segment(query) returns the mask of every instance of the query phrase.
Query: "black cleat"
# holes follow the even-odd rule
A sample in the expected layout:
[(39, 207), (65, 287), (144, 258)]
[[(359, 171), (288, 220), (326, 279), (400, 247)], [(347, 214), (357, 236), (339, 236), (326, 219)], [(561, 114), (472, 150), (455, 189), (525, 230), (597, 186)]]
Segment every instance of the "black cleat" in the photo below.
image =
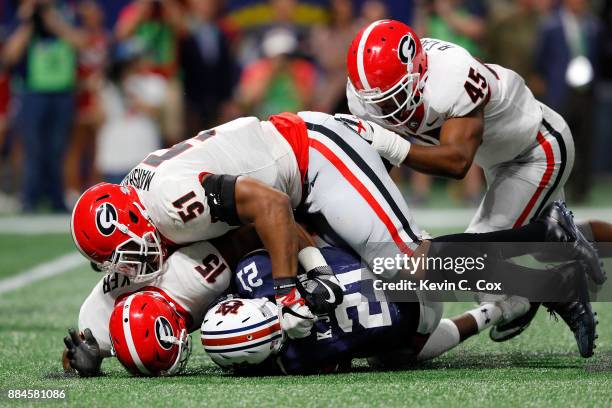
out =
[(543, 303), (555, 318), (557, 313), (561, 317), (573, 332), (580, 354), (584, 358), (588, 358), (592, 356), (595, 348), (595, 340), (598, 336), (596, 333), (596, 326), (598, 323), (589, 302), (572, 302), (568, 303)]
[(489, 333), (491, 340), (498, 342), (503, 342), (511, 339), (522, 333), (530, 324), (539, 309), (540, 303), (533, 303), (532, 301), (529, 311), (523, 315), (507, 323), (492, 327)]
[(584, 236), (574, 223), (573, 214), (567, 207), (563, 201), (558, 200), (545, 207), (535, 221), (544, 223), (547, 229), (546, 236), (546, 240), (550, 242), (564, 242), (571, 243), (572, 256), (576, 260), (581, 260), (585, 262), (587, 266), (587, 272), (590, 279), (598, 285), (602, 285), (607, 279), (597, 252), (595, 248)]

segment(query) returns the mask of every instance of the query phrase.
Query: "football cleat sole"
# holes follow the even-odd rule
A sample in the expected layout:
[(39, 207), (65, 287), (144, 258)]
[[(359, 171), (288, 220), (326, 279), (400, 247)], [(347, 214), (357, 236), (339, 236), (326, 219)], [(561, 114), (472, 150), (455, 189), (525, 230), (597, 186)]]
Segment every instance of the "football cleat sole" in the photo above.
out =
[(531, 306), (527, 313), (507, 323), (492, 327), (489, 332), (489, 336), (492, 341), (499, 342), (507, 341), (521, 334), (530, 324), (539, 309), (540, 303), (531, 303)]

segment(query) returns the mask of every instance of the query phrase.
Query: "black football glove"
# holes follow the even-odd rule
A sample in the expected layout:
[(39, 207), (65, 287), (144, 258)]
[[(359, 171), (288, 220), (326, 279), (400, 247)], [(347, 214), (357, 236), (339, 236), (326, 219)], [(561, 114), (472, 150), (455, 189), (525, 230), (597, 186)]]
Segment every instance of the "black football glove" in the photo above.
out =
[(310, 270), (306, 273), (298, 276), (299, 280), (299, 284), (298, 288), (312, 311), (317, 315), (331, 313), (343, 300), (343, 288), (329, 265), (323, 265)]
[(84, 329), (84, 338), (81, 337), (74, 328), (69, 329), (69, 336), (64, 337), (64, 342), (67, 348), (66, 356), (72, 368), (76, 370), (81, 377), (90, 377), (99, 375), (101, 364), (103, 359), (101, 355), (99, 346), (90, 329)]

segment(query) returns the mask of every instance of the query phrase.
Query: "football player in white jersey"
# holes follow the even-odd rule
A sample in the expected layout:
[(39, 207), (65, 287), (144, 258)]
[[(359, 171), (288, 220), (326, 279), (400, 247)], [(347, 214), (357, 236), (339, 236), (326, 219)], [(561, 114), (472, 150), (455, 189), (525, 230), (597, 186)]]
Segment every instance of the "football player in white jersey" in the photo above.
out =
[[(234, 277), (233, 273), (239, 261), (247, 254), (262, 247), (261, 243), (252, 227), (247, 226), (210, 241), (201, 241), (176, 249), (163, 264), (164, 272), (149, 280), (131, 279), (124, 274), (113, 272), (106, 274), (93, 289), (81, 306), (78, 321), (79, 330), (71, 329), (65, 341), (67, 348), (64, 354), (63, 362), (65, 370), (74, 369), (82, 376), (98, 375), (102, 358), (110, 357), (114, 352), (127, 354), (128, 358), (121, 360), (131, 372), (141, 375), (158, 375), (162, 373), (176, 373), (179, 368), (179, 360), (186, 360), (189, 355), (182, 355), (177, 349), (189, 352), (186, 346), (187, 336), (178, 336), (177, 328), (168, 328), (179, 341), (171, 347), (163, 347), (163, 328), (156, 324), (156, 317), (150, 319), (146, 313), (129, 316), (132, 320), (130, 324), (134, 346), (126, 348), (127, 337), (125, 327), (115, 327), (115, 332), (122, 332), (121, 336), (113, 332), (113, 321), (109, 326), (109, 320), (119, 304), (126, 304), (126, 314), (136, 303), (131, 301), (134, 294), (147, 293), (148, 304), (154, 304), (157, 311), (170, 308), (179, 328), (187, 334), (199, 328), (208, 307), (226, 291)], [(297, 238), (300, 248), (311, 248), (315, 241), (300, 227)], [(310, 284), (327, 272), (323, 268), (303, 268), (311, 274)], [(299, 327), (301, 332), (299, 337), (309, 336), (313, 321)], [(157, 364), (155, 350), (164, 355), (163, 364)], [(146, 344), (146, 330), (150, 333), (151, 343)], [(175, 349), (172, 355), (164, 354), (171, 349)], [(117, 337), (123, 337), (124, 341), (118, 341)], [(135, 332), (142, 327), (143, 333)], [(306, 298), (310, 299), (312, 294), (307, 294)]]
[[(233, 277), (233, 271), (242, 256), (261, 246), (256, 234), (248, 227), (209, 242), (201, 241), (182, 247), (171, 254), (163, 265), (164, 273), (152, 279), (144, 281), (134, 280), (123, 274), (113, 272), (104, 276), (93, 289), (81, 306), (78, 321), (78, 332), (72, 328), (65, 340), (67, 348), (63, 361), (65, 369), (76, 369), (81, 376), (93, 376), (99, 374), (100, 366), (103, 358), (112, 356), (113, 352), (112, 340), (109, 331), (109, 320), (117, 304), (134, 293), (152, 292), (161, 296), (153, 297), (151, 303), (161, 303), (163, 308), (167, 303), (176, 311), (180, 325), (188, 334), (200, 326), (206, 310), (228, 288)], [(134, 367), (142, 374), (160, 374), (154, 368), (153, 359), (146, 359), (145, 346), (137, 342), (135, 348), (142, 352), (141, 358), (131, 358), (141, 363)], [(165, 371), (177, 372), (168, 369), (181, 359), (180, 353), (176, 353), (166, 364)], [(157, 328), (151, 332), (151, 338), (160, 337)], [(83, 338), (78, 337), (79, 332), (83, 334)], [(155, 350), (157, 343), (151, 344)]]
[[(278, 295), (282, 323), (290, 335), (299, 336), (313, 316), (308, 306), (295, 290), (298, 260), (308, 263), (308, 252), (298, 254), (296, 228), (292, 212), (302, 199), (302, 186), (308, 160), (308, 146), (305, 127), (302, 120), (293, 113), (272, 116), (269, 121), (260, 121), (256, 118), (241, 118), (201, 133), (168, 149), (153, 152), (128, 174), (122, 185), (102, 183), (87, 190), (79, 199), (73, 211), (71, 229), (77, 248), (91, 261), (100, 265), (106, 271), (123, 273), (135, 281), (152, 279), (163, 271), (163, 262), (169, 249), (221, 236), (244, 223), (252, 223), (265, 247), (271, 254)], [(342, 295), (332, 274), (326, 287)]]
[[(304, 248), (298, 253), (293, 234), (297, 228), (290, 210), (300, 205), (319, 234), (332, 245), (353, 249), (370, 267), (377, 258), (421, 254), (428, 249), (397, 186), (393, 183), (379, 154), (347, 124), (348, 118), (313, 112), (302, 112), (297, 115), (289, 113), (272, 116), (268, 122), (253, 118), (242, 118), (217, 127), (171, 148), (152, 153), (127, 176), (122, 186), (103, 184), (91, 188), (77, 201), (72, 218), (72, 235), (80, 251), (107, 271), (124, 273), (136, 280), (146, 280), (161, 273), (166, 250), (171, 247), (220, 236), (243, 223), (253, 223), (272, 260), (272, 272), (276, 282), (281, 323), (290, 335), (298, 337), (303, 334), (302, 327), (311, 326), (313, 317), (309, 307), (342, 302), (341, 288), (332, 273), (321, 279), (321, 299), (313, 298), (314, 302), (306, 302), (296, 290), (297, 257), (306, 270), (325, 265), (314, 249)], [(576, 238), (571, 217), (561, 208), (555, 213), (559, 219), (543, 218), (525, 230), (454, 237), (469, 242), (525, 242), (530, 236), (535, 241), (546, 241), (549, 237), (574, 242), (585, 259), (596, 262), (597, 257)], [(590, 306), (586, 303), (576, 309), (557, 310), (564, 316), (580, 312), (589, 328), (586, 342), (580, 341), (583, 354), (592, 354), (594, 327)], [(532, 272), (519, 267), (499, 264), (492, 272), (499, 272), (502, 267), (512, 269), (516, 275), (532, 276)], [(393, 133), (369, 121), (366, 125), (377, 134)], [(385, 270), (383, 278), (393, 278), (399, 270)], [(327, 288), (336, 295), (327, 297)], [(561, 234), (548, 234), (551, 228)]]
[[(467, 230), (471, 232), (486, 232), (523, 226), (538, 215), (548, 203), (563, 197), (563, 187), (570, 173), (574, 159), (574, 147), (569, 127), (560, 115), (536, 100), (522, 78), (514, 72), (498, 65), (481, 63), (460, 46), (435, 39), (420, 39), (410, 27), (398, 21), (380, 20), (369, 24), (356, 35), (347, 53), (348, 82), (347, 95), (350, 110), (356, 116), (376, 123), (402, 136), (366, 131), (367, 122), (361, 125), (360, 135), (367, 137), (377, 151), (394, 165), (403, 163), (420, 172), (454, 178), (463, 178), (474, 161), (484, 169), (487, 182), (487, 191)], [(596, 230), (587, 222), (579, 227), (590, 240), (611, 236), (609, 224), (598, 222)], [(594, 277), (597, 283), (602, 284), (605, 276), (600, 272)]]

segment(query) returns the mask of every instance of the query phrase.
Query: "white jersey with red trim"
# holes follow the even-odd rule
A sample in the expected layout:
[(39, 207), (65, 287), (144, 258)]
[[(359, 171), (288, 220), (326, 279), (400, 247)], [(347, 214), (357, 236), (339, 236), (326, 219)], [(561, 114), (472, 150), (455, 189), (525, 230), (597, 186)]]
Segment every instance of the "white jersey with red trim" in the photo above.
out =
[(195, 137), (166, 149), (159, 150), (150, 154), (126, 176), (122, 184), (135, 187), (140, 199), (152, 221), (164, 238), (176, 244), (184, 244), (221, 236), (232, 228), (224, 222), (211, 220), (210, 210), (201, 181), (204, 174), (244, 175), (252, 177), (287, 194), (296, 207), (301, 199), (301, 179), (295, 155), (287, 141), (270, 122), (260, 121), (254, 117), (245, 117), (227, 123), (210, 130), (201, 132)]
[(182, 248), (173, 253), (167, 260), (164, 266), (165, 272), (153, 281), (140, 283), (132, 283), (126, 276), (115, 273), (107, 275), (97, 284), (81, 306), (78, 325), (81, 332), (89, 328), (99, 344), (103, 356), (110, 356), (111, 347), (109, 333), (109, 320), (116, 303), (126, 295), (138, 291), (149, 290), (156, 291), (175, 304), (180, 314), (186, 318), (186, 323), (191, 331), (199, 328), (209, 305), (219, 297), (228, 287), (232, 277), (231, 270), (226, 262), (214, 246), (207, 242), (198, 242)]
[(355, 115), (375, 122), (406, 137), (419, 144), (432, 145), (439, 144), (440, 128), (447, 119), (466, 116), (479, 106), (486, 102), (484, 111), (485, 123), (483, 141), (476, 154), (475, 162), (486, 169), (501, 163), (511, 161), (533, 144), (542, 122), (542, 112), (540, 105), (526, 85), (523, 79), (515, 72), (497, 65), (483, 64), (470, 55), (468, 51), (457, 45), (439, 40), (427, 38), (420, 40), (428, 58), (428, 69), (426, 82), (422, 94), (423, 101), (407, 125), (395, 126), (382, 120), (376, 120), (369, 115), (365, 106), (358, 98), (350, 82), (347, 86), (347, 96), (350, 110)]

